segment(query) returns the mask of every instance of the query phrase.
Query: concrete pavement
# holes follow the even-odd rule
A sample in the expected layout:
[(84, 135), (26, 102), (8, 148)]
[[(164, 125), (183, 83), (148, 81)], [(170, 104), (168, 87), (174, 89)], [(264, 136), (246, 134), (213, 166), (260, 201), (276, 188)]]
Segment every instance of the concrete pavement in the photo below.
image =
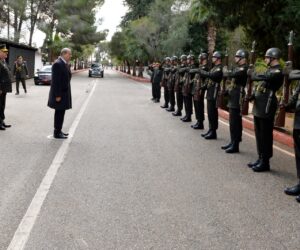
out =
[[(199, 131), (192, 130), (189, 124), (185, 124), (151, 102), (149, 85), (135, 82), (121, 77), (118, 73), (107, 71), (104, 79), (89, 79), (86, 72), (75, 75), (72, 82), (73, 90), (74, 109), (66, 114), (66, 132), (71, 125), (94, 84), (96, 88), (79, 124), (64, 161), (52, 185), (32, 230), (25, 249), (289, 249), (299, 249), (299, 241), (300, 223), (297, 219), (299, 205), (290, 197), (284, 195), (283, 188), (294, 183), (296, 179), (293, 157), (276, 149), (272, 161), (272, 171), (268, 173), (254, 173), (246, 167), (246, 163), (256, 157), (254, 140), (249, 131), (244, 136), (240, 155), (225, 155), (220, 148), (228, 139), (228, 128), (225, 121), (220, 124), (217, 141), (206, 141), (201, 138)], [(32, 86), (27, 96), (8, 96), (7, 121), (13, 124), (13, 128), (0, 134), (0, 176), (0, 249), (6, 249), (10, 242), (32, 199), (62, 142), (47, 139), (47, 135), (52, 134), (53, 112), (46, 107), (48, 87)], [(291, 151), (281, 145), (277, 145), (280, 149)]]

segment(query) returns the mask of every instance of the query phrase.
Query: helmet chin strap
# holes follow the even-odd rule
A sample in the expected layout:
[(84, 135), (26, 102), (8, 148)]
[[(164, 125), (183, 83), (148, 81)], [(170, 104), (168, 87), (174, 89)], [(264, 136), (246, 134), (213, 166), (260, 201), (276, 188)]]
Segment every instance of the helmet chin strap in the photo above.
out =
[(268, 66), (272, 65), (270, 64), (276, 59), (274, 58), (269, 57), (270, 60), (268, 64), (266, 65)]
[(239, 64), (242, 59), (240, 56), (239, 59), (237, 62), (238, 66)]

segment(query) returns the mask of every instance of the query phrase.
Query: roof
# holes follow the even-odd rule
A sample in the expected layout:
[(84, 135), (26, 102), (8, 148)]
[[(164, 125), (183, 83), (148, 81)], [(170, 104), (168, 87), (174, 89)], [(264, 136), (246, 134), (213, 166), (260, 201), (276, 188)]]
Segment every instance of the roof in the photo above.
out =
[(13, 46), (13, 47), (25, 49), (30, 50), (36, 51), (39, 49), (26, 45), (27, 44), (22, 44), (15, 42), (12, 41), (7, 39), (0, 38), (0, 44), (3, 43), (9, 46)]

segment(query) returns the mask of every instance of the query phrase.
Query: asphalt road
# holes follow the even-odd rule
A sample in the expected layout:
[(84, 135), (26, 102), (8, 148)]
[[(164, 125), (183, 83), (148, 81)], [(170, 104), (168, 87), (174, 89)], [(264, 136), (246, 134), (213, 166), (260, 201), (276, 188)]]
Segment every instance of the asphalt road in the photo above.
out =
[[(296, 179), (294, 160), (288, 153), (275, 149), (272, 161), (272, 171), (268, 173), (254, 173), (245, 166), (247, 162), (256, 158), (254, 139), (249, 131), (244, 136), (240, 154), (226, 155), (220, 148), (228, 139), (228, 127), (225, 121), (221, 121), (217, 141), (207, 141), (200, 137), (201, 132), (192, 130), (189, 124), (185, 124), (150, 101), (150, 89), (148, 84), (134, 82), (112, 71), (107, 71), (104, 79), (87, 78), (87, 72), (75, 74), (72, 81), (73, 103), (74, 108), (66, 113), (65, 132), (77, 125), (73, 137), (64, 142), (51, 139), (54, 112), (46, 107), (49, 86), (30, 86), (28, 93), (19, 96), (9, 95), (7, 103), (7, 122), (14, 126), (0, 135), (0, 249), (7, 249), (13, 239), (18, 239), (20, 224), (29, 213), (29, 218), (37, 218), (27, 232), (25, 249), (122, 249), (204, 249), (300, 249), (300, 237), (299, 204), (282, 192), (284, 188), (295, 183)], [(51, 187), (44, 190), (45, 200), (37, 199), (37, 193), (50, 171), (54, 180), (46, 183)], [(63, 159), (57, 172), (52, 172), (53, 159), (59, 156)], [(32, 201), (40, 202), (41, 209), (28, 209)], [(285, 150), (292, 150), (276, 145)]]

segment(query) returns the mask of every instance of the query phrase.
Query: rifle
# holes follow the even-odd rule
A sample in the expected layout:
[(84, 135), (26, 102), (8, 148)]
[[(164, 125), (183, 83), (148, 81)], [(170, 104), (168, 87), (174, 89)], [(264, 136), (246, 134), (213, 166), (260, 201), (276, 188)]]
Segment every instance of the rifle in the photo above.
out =
[[(222, 82), (220, 95), (219, 93), (219, 101), (218, 99), (219, 104), (218, 106), (222, 109), (226, 110), (225, 109), (227, 108), (225, 104), (225, 100), (224, 97), (226, 89), (226, 83), (228, 79), (228, 77), (226, 76), (224, 76)], [(228, 69), (229, 62), (228, 49), (226, 49), (225, 53), (224, 64)], [(220, 86), (216, 86), (217, 89)]]
[[(252, 86), (253, 82), (251, 78), (251, 76), (248, 76), (246, 85), (247, 87), (247, 98), (244, 98), (243, 106), (242, 110), (242, 114), (244, 115), (248, 115), (249, 109), (249, 98), (251, 97), (252, 93)], [(256, 45), (256, 41), (253, 41), (252, 46), (250, 57), (250, 62), (249, 69), (254, 69), (256, 60), (256, 54), (255, 49)]]
[[(288, 60), (285, 65), (284, 72), (284, 81), (283, 92), (283, 96), (280, 103), (283, 104), (287, 103), (289, 99), (289, 92), (290, 84), (291, 80), (289, 79), (289, 75), (293, 67), (293, 44), (294, 32), (292, 31), (291, 30), (289, 34), (288, 53)], [(277, 116), (275, 122), (275, 126), (278, 127), (284, 127), (285, 125), (285, 108), (283, 108), (283, 105), (280, 105), (280, 108)]]

